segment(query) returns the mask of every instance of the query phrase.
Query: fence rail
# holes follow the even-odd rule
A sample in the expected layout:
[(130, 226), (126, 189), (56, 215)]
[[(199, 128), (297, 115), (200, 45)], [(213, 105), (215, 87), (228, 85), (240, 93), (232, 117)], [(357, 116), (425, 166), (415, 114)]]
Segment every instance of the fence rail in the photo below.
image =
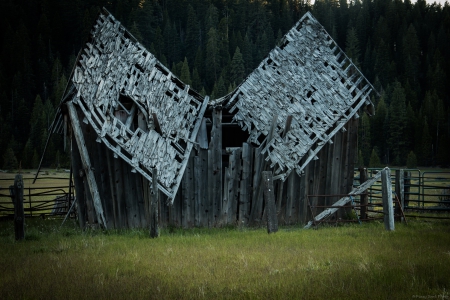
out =
[[(32, 178), (24, 177), (24, 190), (23, 201), (25, 217), (65, 216), (66, 215), (75, 198), (74, 197), (74, 185), (69, 183), (69, 178), (46, 176), (41, 178), (34, 184), (32, 184)], [(0, 178), (0, 217), (14, 217), (14, 200), (12, 187), (14, 179), (14, 175), (7, 174), (5, 178)]]
[[(433, 213), (450, 212), (450, 171), (422, 171), (418, 169), (397, 169), (393, 168), (391, 178), (392, 190), (401, 200), (401, 205), (407, 216), (413, 216), (407, 213), (417, 212), (424, 213), (428, 212)], [(367, 190), (368, 196), (368, 202), (370, 207), (370, 212), (375, 213), (382, 213), (377, 207), (381, 202), (381, 184), (380, 181)], [(360, 186), (360, 171), (355, 168), (354, 187)], [(448, 214), (441, 216), (429, 216), (417, 214), (413, 217), (421, 217), (445, 219), (450, 219)], [(375, 168), (369, 168), (367, 171), (370, 177), (381, 169)], [(359, 203), (359, 199), (354, 201)]]

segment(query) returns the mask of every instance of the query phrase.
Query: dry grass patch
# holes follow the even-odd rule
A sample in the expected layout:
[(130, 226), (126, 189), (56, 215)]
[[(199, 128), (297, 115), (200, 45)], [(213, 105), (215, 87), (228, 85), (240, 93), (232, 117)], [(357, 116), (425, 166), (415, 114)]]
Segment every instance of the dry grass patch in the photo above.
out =
[(448, 222), (426, 222), (414, 221), (408, 226), (398, 224), (395, 232), (387, 232), (381, 223), (323, 228), (316, 230), (302, 230), (294, 228), (286, 228), (275, 234), (269, 235), (263, 230), (215, 229), (163, 230), (160, 238), (150, 239), (147, 232), (140, 230), (117, 232), (80, 232), (72, 223), (59, 229), (60, 220), (42, 220), (29, 222), (26, 241), (17, 243), (13, 241), (12, 224), (0, 224), (0, 263), (5, 271), (0, 273), (0, 299), (35, 298), (76, 298), (119, 299), (147, 298), (164, 299), (206, 299), (229, 298), (260, 299), (311, 299), (410, 298), (415, 295), (447, 295), (450, 288), (450, 235)]

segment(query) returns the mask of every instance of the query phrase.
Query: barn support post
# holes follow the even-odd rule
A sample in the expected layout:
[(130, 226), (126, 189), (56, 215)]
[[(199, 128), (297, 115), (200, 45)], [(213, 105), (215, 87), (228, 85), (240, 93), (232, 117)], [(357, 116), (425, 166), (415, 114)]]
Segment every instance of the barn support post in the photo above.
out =
[(71, 101), (67, 102), (67, 106), (70, 116), (74, 135), (80, 152), (81, 158), (86, 175), (89, 186), (91, 192), (98, 221), (101, 224), (107, 229), (107, 224), (103, 213), (103, 209), (97, 185), (94, 174), (91, 168), (90, 160), (83, 135), (81, 131), (81, 127), (78, 118), (77, 114), (76, 109)]
[(278, 224), (276, 208), (275, 203), (275, 198), (273, 180), (273, 175), (271, 171), (262, 171), (262, 178), (264, 189), (265, 209), (267, 217), (267, 230), (269, 234), (273, 233), (278, 231)]
[[(363, 191), (363, 194), (360, 195), (360, 202), (361, 206), (360, 213), (360, 218), (363, 219), (367, 219), (367, 211), (368, 199), (368, 195), (365, 193), (368, 191)], [(366, 181), (368, 176), (367, 169), (367, 168), (362, 167), (359, 169), (360, 175), (360, 185), (361, 185)]]
[(404, 209), (403, 202), (404, 204), (404, 171), (405, 170), (401, 169), (400, 170), (396, 170), (395, 181), (395, 193), (398, 198), (399, 201), (395, 201), (395, 210), (396, 220), (399, 221), (403, 221), (403, 219), (401, 216), (402, 212)]
[(24, 218), (23, 195), (23, 190), (24, 188), (23, 183), (23, 179), (21, 174), (15, 175), (14, 186), (14, 222), (15, 236), (15, 240), (19, 241), (24, 239)]
[(381, 171), (382, 191), (383, 208), (385, 229), (389, 231), (395, 230), (394, 219), (393, 201), (392, 196), (392, 191), (391, 178), (390, 169), (386, 167)]
[(151, 217), (150, 236), (151, 238), (155, 238), (159, 236), (158, 217), (159, 196), (157, 180), (157, 169), (153, 167), (152, 172), (152, 180), (151, 201)]

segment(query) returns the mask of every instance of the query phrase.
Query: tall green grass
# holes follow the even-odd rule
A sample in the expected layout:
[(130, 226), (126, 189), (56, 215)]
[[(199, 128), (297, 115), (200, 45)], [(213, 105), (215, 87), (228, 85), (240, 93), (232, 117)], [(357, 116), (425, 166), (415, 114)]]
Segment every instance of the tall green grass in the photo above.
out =
[(396, 232), (385, 231), (382, 223), (374, 222), (369, 224), (334, 227), (322, 227), (318, 230), (304, 230), (294, 227), (281, 229), (275, 234), (268, 235), (264, 229), (243, 229), (235, 228), (182, 230), (173, 228), (163, 229), (159, 238), (151, 240), (145, 230), (114, 231), (110, 232), (94, 231), (81, 232), (74, 224), (68, 223), (59, 229), (60, 220), (27, 220), (26, 237), (25, 241), (15, 243), (12, 222), (0, 222), (0, 299), (79, 299), (84, 298), (107, 299), (309, 299), (408, 299), (419, 296), (448, 298), (450, 287), (450, 223), (446, 221), (437, 222), (411, 221), (408, 225), (396, 224)]

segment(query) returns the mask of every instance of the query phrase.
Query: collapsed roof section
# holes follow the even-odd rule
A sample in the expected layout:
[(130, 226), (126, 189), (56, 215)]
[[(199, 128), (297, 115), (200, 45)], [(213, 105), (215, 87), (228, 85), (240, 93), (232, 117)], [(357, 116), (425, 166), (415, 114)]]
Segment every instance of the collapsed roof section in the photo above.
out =
[(77, 92), (71, 101), (81, 108), (85, 123), (89, 123), (98, 135), (97, 142), (103, 142), (113, 152), (115, 157), (119, 157), (131, 165), (134, 169), (152, 182), (152, 168), (156, 167), (158, 171), (158, 187), (173, 201), (180, 183), (203, 117), (208, 101), (178, 79), (150, 53), (139, 44), (112, 15), (106, 12), (99, 17), (94, 27), (91, 40), (84, 49), (74, 70), (72, 80)]
[[(262, 153), (267, 153), (272, 168), (275, 168), (275, 178), (285, 179), (294, 168), (299, 175), (312, 159), (317, 159), (316, 153), (327, 143), (332, 143), (332, 137), (340, 130), (345, 130), (344, 126), (350, 118), (357, 115), (357, 111), (364, 105), (372, 115), (374, 110), (370, 97), (373, 87), (339, 47), (315, 18), (308, 12), (301, 19), (284, 37), (280, 45), (271, 51), (266, 59), (246, 79), (234, 92), (222, 98), (209, 102), (214, 106), (223, 106), (234, 114), (233, 120), (250, 133), (250, 142), (259, 145), (266, 139)], [(273, 119), (276, 119), (275, 130), (269, 134)], [(267, 135), (272, 136), (267, 142)]]

